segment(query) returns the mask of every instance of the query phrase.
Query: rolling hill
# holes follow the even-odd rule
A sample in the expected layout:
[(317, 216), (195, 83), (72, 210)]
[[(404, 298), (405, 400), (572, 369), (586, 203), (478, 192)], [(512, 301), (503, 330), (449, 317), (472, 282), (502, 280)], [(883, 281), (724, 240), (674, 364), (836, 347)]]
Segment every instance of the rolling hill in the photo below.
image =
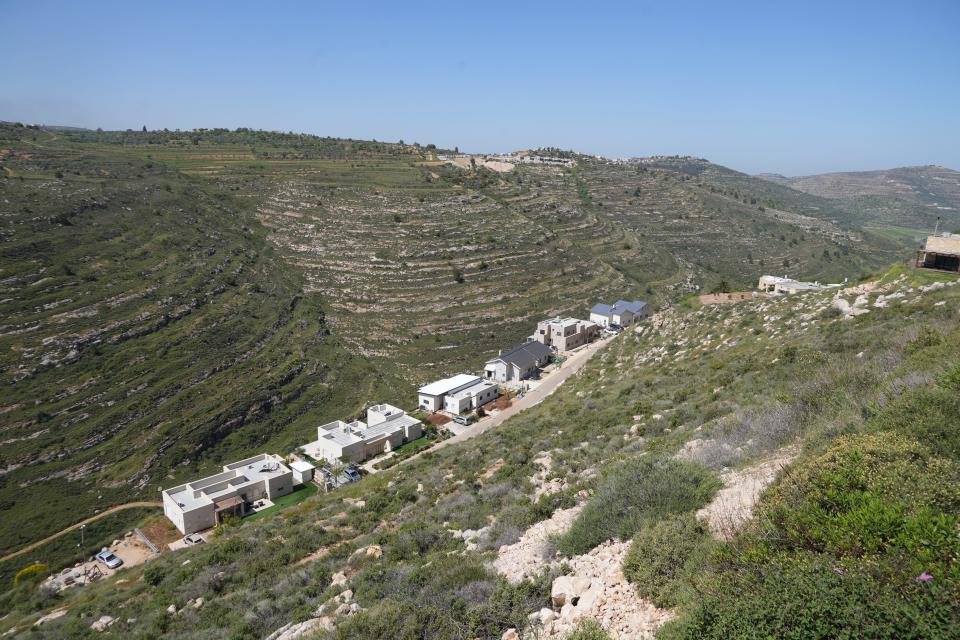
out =
[(944, 167), (930, 165), (915, 167), (902, 167), (888, 170), (832, 173), (788, 178), (783, 176), (765, 175), (759, 177), (804, 193), (840, 201), (852, 212), (856, 213), (864, 222), (881, 223), (903, 227), (932, 230), (938, 216), (951, 229), (960, 227), (960, 172)]

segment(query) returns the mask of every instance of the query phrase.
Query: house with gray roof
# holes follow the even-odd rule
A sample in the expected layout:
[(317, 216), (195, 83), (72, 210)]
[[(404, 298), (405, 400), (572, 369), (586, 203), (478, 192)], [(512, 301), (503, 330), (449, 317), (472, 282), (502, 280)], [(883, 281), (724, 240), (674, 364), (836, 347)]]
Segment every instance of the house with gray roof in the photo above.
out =
[(636, 300), (634, 301), (618, 300), (612, 305), (600, 303), (591, 308), (590, 320), (605, 328), (611, 325), (619, 325), (625, 327), (635, 322), (652, 315), (652, 310), (648, 302)]
[(484, 375), (486, 379), (504, 383), (526, 379), (548, 363), (552, 350), (546, 345), (536, 341), (531, 341), (520, 344), (500, 353), (498, 356), (487, 361), (484, 368)]

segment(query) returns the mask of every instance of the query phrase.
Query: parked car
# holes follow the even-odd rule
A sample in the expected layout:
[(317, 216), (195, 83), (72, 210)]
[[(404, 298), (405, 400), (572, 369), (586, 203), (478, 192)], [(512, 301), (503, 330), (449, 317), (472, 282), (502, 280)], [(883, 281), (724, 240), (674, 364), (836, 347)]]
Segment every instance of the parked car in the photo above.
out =
[(454, 422), (461, 425), (470, 425), (475, 421), (475, 417), (472, 415), (456, 415), (453, 419)]
[(110, 569), (115, 569), (123, 565), (123, 561), (112, 552), (108, 550), (104, 550), (95, 555), (96, 559)]
[(624, 327), (618, 324), (610, 324), (607, 328), (611, 330), (618, 333), (623, 331)]
[(350, 466), (345, 469), (344, 473), (351, 482), (356, 482), (362, 479), (362, 477), (358, 468), (354, 466)]
[(207, 541), (201, 536), (197, 534), (188, 534), (190, 535), (184, 536), (183, 540), (186, 545), (194, 545), (203, 544)]

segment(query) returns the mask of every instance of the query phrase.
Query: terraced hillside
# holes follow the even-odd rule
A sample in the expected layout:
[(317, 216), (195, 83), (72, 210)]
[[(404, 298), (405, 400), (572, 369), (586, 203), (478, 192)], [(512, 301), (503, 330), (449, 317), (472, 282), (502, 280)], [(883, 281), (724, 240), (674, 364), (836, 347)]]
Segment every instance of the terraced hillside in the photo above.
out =
[(306, 436), (318, 419), (354, 411), (373, 396), (402, 400), (404, 386), (341, 347), (332, 336), (317, 295), (304, 291), (301, 275), (278, 260), (250, 205), (160, 163), (109, 149), (69, 144), (57, 135), (31, 129), (4, 127), (0, 131), (5, 178), (0, 179), (0, 370), (2, 390), (0, 405), (0, 553), (12, 550), (112, 504), (143, 496), (154, 499), (158, 485), (211, 468), (216, 462)]
[(636, 296), (664, 303), (688, 292), (719, 285), (749, 287), (760, 274), (771, 270), (809, 278), (839, 279), (859, 273), (896, 256), (891, 244), (865, 239), (858, 233), (788, 212), (767, 210), (720, 195), (667, 170), (644, 170), (580, 157), (578, 169), (525, 165), (505, 174), (440, 167), (426, 152), (419, 157), (257, 165), (227, 164), (208, 176), (221, 186), (258, 202), (259, 218), (290, 262), (306, 273), (308, 290), (322, 292), (330, 325), (356, 352), (375, 359), (418, 382), (462, 368), (476, 368), (486, 357), (529, 334), (536, 320), (559, 313), (582, 315), (597, 300)]
[[(331, 494), (316, 496), (270, 520), (248, 521), (225, 529), (208, 544), (161, 557), (116, 579), (51, 597), (23, 583), (0, 600), (11, 612), (0, 625), (30, 637), (230, 637), (377, 638), (500, 638), (512, 627), (526, 638), (561, 638), (583, 619), (593, 619), (613, 638), (779, 637), (948, 638), (960, 619), (957, 600), (958, 437), (949, 427), (959, 415), (960, 286), (955, 277), (896, 268), (882, 277), (835, 291), (709, 307), (679, 304), (619, 337), (544, 403), (463, 445), (451, 446)], [(696, 514), (702, 508), (723, 523), (725, 500), (740, 489), (748, 506), (728, 538), (714, 539)], [(102, 614), (119, 618), (102, 636), (89, 628)], [(590, 587), (579, 596), (550, 586), (562, 576), (568, 590), (583, 581)], [(759, 469), (769, 469), (751, 492), (740, 485)], [(34, 626), (51, 609), (64, 615)]]
[[(243, 130), (125, 132), (53, 131), (7, 126), (2, 129), (3, 204), (1, 364), (5, 373), (0, 498), (13, 509), (0, 530), (2, 549), (12, 549), (111, 504), (155, 495), (157, 485), (215, 468), (217, 460), (267, 448), (284, 452), (309, 435), (320, 419), (349, 416), (366, 403), (385, 400), (409, 407), (415, 385), (441, 375), (478, 368), (484, 359), (528, 335), (538, 319), (555, 314), (583, 315), (598, 300), (637, 297), (667, 304), (697, 289), (749, 287), (765, 271), (838, 281), (895, 258), (893, 246), (800, 214), (785, 205), (774, 211), (742, 192), (736, 197), (675, 167), (625, 165), (577, 156), (574, 168), (524, 164), (507, 173), (443, 165), (432, 147)], [(48, 500), (55, 508), (33, 511), (36, 500)]]

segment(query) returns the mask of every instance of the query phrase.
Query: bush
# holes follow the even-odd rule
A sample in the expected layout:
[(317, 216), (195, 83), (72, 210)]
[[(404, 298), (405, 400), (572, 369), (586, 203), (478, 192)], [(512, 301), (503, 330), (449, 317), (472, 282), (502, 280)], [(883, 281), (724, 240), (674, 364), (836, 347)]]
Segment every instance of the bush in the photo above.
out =
[(912, 575), (901, 575), (895, 582), (868, 569), (842, 568), (818, 555), (804, 553), (781, 556), (762, 563), (738, 563), (718, 581), (709, 584), (702, 591), (704, 597), (695, 610), (662, 628), (657, 635), (658, 640), (725, 640), (731, 638), (822, 640), (841, 638), (871, 640), (954, 638), (960, 625), (960, 608), (950, 604), (944, 585), (933, 582), (917, 583)]
[[(858, 556), (906, 548), (935, 547), (941, 543), (940, 530), (953, 526), (942, 518), (955, 519), (945, 515), (960, 512), (960, 466), (948, 460), (934, 456), (927, 448), (904, 435), (892, 432), (880, 432), (842, 438), (827, 452), (786, 477), (783, 483), (775, 488), (760, 511), (765, 526), (772, 527), (781, 542), (811, 549)], [(953, 536), (956, 553), (960, 556), (960, 542)]]
[(572, 633), (567, 638), (567, 640), (610, 640), (610, 636), (595, 619), (589, 618), (580, 622)]
[(672, 459), (656, 459), (645, 456), (614, 465), (603, 477), (597, 490), (573, 524), (570, 530), (558, 540), (558, 550), (567, 556), (585, 553), (606, 540), (617, 538), (623, 540), (629, 539), (647, 523), (667, 516), (694, 511), (708, 502), (719, 486), (718, 481), (705, 467)]
[(157, 586), (162, 582), (166, 575), (166, 572), (164, 568), (156, 564), (152, 564), (144, 570), (143, 578), (146, 583), (152, 586)]
[(917, 389), (907, 393), (883, 409), (870, 423), (876, 429), (887, 429), (900, 431), (919, 441), (935, 453), (960, 462), (960, 429), (955, 425), (960, 424), (960, 366), (941, 375), (938, 387)]
[(41, 563), (33, 563), (17, 572), (13, 579), (14, 586), (17, 586), (28, 581), (35, 581), (40, 579), (48, 573), (48, 565)]
[(638, 595), (651, 601), (658, 607), (671, 608), (679, 604), (681, 598), (679, 594), (687, 580), (703, 563), (711, 544), (711, 538), (705, 526), (692, 515), (663, 520), (641, 530), (636, 536), (624, 561), (623, 571), (628, 580), (634, 584)]

